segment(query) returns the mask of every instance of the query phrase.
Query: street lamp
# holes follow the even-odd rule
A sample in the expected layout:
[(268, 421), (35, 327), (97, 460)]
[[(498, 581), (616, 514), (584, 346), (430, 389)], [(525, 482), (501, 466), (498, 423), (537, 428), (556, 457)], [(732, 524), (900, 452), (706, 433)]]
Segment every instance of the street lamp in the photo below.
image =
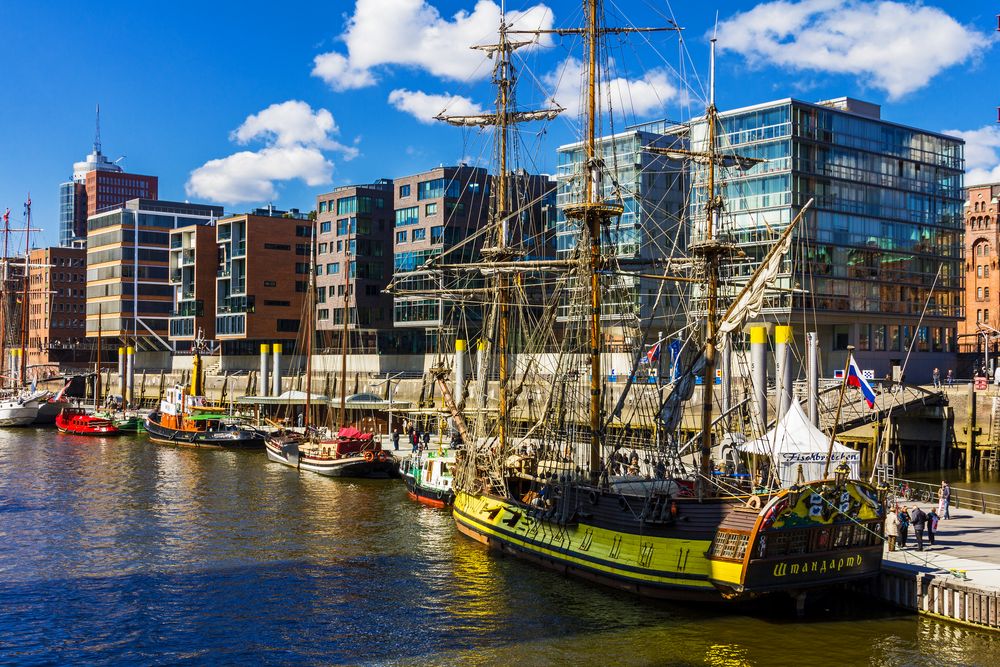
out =
[(842, 460), (834, 471), (834, 475), (835, 483), (838, 488), (842, 488), (844, 485), (851, 472), (850, 468), (846, 460)]

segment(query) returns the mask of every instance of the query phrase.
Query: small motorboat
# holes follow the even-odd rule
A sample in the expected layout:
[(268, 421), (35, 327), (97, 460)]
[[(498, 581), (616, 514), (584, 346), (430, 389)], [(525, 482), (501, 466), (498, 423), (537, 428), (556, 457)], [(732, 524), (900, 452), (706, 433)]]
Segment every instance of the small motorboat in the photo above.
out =
[(409, 496), (413, 499), (433, 507), (444, 508), (452, 506), (455, 496), (453, 485), (453, 472), (456, 460), (455, 451), (445, 448), (438, 451), (428, 450), (406, 458), (401, 462), (400, 469)]
[(82, 408), (68, 407), (63, 409), (55, 419), (55, 423), (60, 433), (84, 436), (110, 436), (119, 435), (121, 432), (112, 421), (106, 418), (91, 414)]
[(334, 477), (375, 478), (388, 478), (397, 474), (396, 464), (391, 454), (382, 450), (380, 442), (370, 433), (364, 433), (352, 427), (341, 427), (335, 437), (329, 437), (324, 430), (309, 427), (303, 432), (280, 429), (266, 439), (265, 446), (268, 459), (292, 467)]

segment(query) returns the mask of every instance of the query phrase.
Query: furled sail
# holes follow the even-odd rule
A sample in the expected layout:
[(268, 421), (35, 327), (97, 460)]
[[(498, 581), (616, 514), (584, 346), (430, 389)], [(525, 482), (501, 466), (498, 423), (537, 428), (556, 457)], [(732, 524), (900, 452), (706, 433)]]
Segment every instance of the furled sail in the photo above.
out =
[(811, 198), (784, 231), (778, 241), (769, 251), (767, 255), (757, 268), (749, 281), (731, 305), (719, 324), (717, 332), (719, 349), (725, 347), (731, 332), (741, 330), (746, 321), (759, 315), (762, 309), (767, 289), (777, 276), (783, 261), (791, 247), (794, 229), (812, 203)]

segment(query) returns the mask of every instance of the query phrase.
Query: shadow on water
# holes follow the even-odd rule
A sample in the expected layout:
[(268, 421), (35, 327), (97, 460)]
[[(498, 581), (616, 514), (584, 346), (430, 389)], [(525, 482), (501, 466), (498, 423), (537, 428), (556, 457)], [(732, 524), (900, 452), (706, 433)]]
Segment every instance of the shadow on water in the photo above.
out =
[(44, 431), (0, 432), (0, 663), (167, 663), (572, 665), (987, 664), (1000, 652), (999, 638), (890, 611), (863, 598), (841, 595), (813, 598), (805, 620), (797, 620), (789, 602), (777, 599), (737, 610), (647, 601), (572, 580), (512, 558), (495, 555), (457, 533), (450, 515), (409, 501), (399, 482), (331, 480), (269, 463), (262, 453), (197, 451), (154, 446), (139, 438), (81, 442)]

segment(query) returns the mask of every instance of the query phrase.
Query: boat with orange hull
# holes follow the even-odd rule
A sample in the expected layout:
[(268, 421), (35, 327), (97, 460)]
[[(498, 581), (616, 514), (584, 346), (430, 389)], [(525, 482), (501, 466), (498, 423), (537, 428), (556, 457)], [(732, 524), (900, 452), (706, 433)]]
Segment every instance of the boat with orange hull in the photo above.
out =
[(60, 433), (83, 436), (118, 436), (121, 432), (111, 420), (88, 413), (84, 408), (62, 408), (55, 420), (56, 426)]

